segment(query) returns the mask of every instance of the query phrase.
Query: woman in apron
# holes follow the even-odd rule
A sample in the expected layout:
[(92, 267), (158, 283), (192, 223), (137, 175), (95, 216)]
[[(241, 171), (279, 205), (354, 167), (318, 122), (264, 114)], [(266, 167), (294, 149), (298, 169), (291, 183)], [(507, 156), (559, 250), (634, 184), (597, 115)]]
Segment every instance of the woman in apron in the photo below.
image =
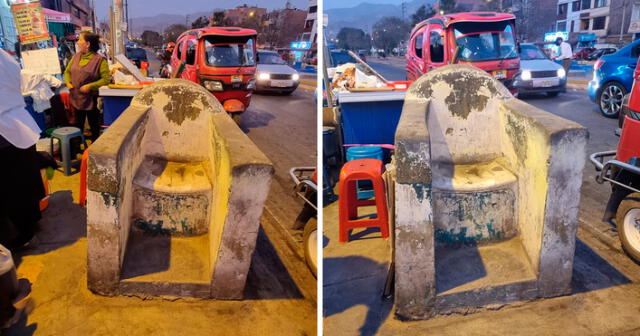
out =
[(85, 117), (88, 118), (91, 131), (91, 139), (94, 143), (99, 135), (102, 122), (99, 112), (96, 105), (98, 90), (101, 86), (108, 85), (110, 81), (110, 73), (106, 59), (97, 53), (100, 47), (99, 42), (99, 36), (89, 32), (82, 32), (77, 42), (78, 52), (73, 57), (67, 66), (64, 75), (66, 84), (70, 91), (70, 100), (71, 104), (76, 110), (77, 127), (84, 131)]

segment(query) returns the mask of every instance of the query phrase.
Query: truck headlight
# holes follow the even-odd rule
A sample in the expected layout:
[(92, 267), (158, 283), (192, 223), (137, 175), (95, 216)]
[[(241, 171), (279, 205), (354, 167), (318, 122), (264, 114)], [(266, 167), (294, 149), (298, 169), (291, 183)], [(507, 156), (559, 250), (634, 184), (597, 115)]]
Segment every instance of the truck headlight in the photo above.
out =
[(557, 72), (557, 76), (560, 78), (564, 78), (566, 75), (566, 73), (564, 69), (558, 69)]
[(299, 74), (295, 73), (297, 74), (293, 74), (291, 78), (293, 78), (291, 79), (295, 81), (299, 80), (300, 77)]
[(270, 74), (268, 73), (261, 73), (258, 75), (258, 79), (261, 80), (269, 80), (270, 78)]
[(529, 70), (526, 70), (522, 71), (521, 75), (521, 79), (527, 81), (525, 80), (530, 80), (531, 78), (531, 72)]
[(203, 84), (206, 89), (210, 91), (222, 91), (224, 90), (223, 85), (221, 81), (217, 81), (206, 80), (202, 82), (204, 83)]

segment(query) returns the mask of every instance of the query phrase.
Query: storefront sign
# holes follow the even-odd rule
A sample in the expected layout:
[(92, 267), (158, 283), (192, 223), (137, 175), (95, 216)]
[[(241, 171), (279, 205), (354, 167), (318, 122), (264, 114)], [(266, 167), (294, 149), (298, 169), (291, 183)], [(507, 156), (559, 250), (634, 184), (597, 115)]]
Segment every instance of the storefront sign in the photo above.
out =
[(568, 33), (566, 32), (551, 32), (545, 34), (544, 39), (545, 42), (555, 42), (558, 37), (560, 37), (565, 41), (569, 40), (568, 39)]
[(630, 24), (628, 31), (630, 33), (640, 33), (640, 21), (631, 21)]
[(15, 22), (18, 32), (20, 43), (25, 44), (49, 39), (48, 31), (44, 14), (41, 6), (39, 2), (32, 3), (13, 5), (11, 7)]

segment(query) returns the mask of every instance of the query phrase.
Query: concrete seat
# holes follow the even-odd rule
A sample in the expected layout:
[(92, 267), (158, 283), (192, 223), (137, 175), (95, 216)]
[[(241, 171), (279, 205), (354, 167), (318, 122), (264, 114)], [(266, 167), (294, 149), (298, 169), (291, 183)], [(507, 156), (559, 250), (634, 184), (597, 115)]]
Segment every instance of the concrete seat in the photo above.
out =
[(94, 292), (105, 295), (166, 295), (226, 299), (241, 299), (259, 228), (259, 222), (273, 173), (272, 164), (236, 125), (213, 95), (200, 86), (185, 80), (172, 79), (156, 83), (140, 91), (126, 110), (90, 148), (87, 163), (88, 286)]
[(502, 84), (480, 69), (465, 65), (449, 65), (431, 71), (414, 82), (407, 92), (400, 121), (396, 132), (395, 231), (395, 293), (396, 315), (403, 319), (425, 319), (437, 314), (507, 302), (567, 294), (570, 290), (582, 170), (584, 165), (587, 130), (580, 125), (540, 110), (513, 97)]

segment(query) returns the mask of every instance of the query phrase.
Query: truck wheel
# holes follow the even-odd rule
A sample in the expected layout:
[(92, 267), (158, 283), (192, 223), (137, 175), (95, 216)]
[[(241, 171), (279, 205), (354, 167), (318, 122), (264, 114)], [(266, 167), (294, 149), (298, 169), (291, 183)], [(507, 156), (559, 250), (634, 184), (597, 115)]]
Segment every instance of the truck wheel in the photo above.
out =
[(640, 262), (640, 193), (632, 193), (623, 199), (618, 208), (616, 215), (616, 222), (623, 249), (627, 252), (628, 255), (638, 262)]
[(305, 260), (307, 265), (312, 272), (314, 276), (317, 276), (317, 222), (315, 218), (312, 218), (305, 227), (303, 236), (304, 246)]

